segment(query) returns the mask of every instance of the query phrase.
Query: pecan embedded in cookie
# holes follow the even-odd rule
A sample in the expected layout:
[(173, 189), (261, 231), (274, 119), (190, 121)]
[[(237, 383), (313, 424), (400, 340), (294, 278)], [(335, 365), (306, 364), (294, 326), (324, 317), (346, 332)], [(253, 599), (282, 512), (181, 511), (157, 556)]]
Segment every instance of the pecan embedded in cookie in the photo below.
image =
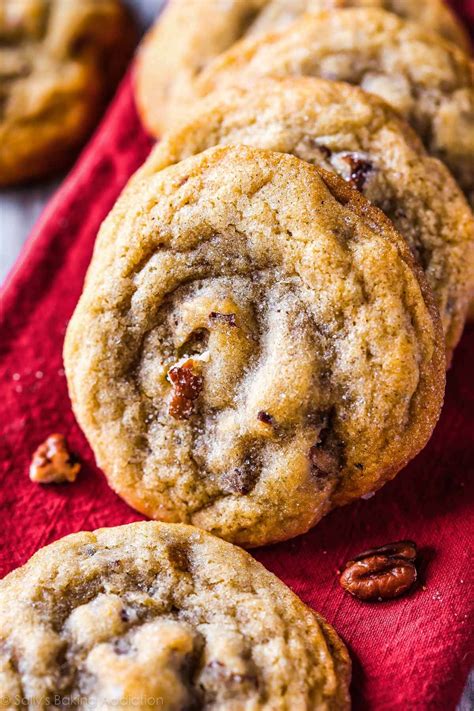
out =
[(265, 424), (270, 426), (274, 426), (275, 425), (275, 421), (271, 414), (263, 410), (260, 410), (257, 414), (257, 419), (261, 422)]
[(225, 472), (222, 477), (220, 483), (223, 490), (228, 493), (243, 495), (249, 494), (252, 490), (257, 482), (260, 471), (259, 465), (257, 459), (250, 453), (244, 461), (229, 471)]
[(209, 319), (212, 324), (220, 324), (225, 325), (231, 327), (237, 327), (236, 319), (236, 315), (232, 313), (227, 313), (211, 312), (209, 315)]
[(343, 160), (349, 165), (349, 172), (348, 179), (354, 187), (360, 191), (362, 191), (369, 175), (373, 169), (373, 164), (369, 161), (356, 154), (352, 154), (348, 153), (343, 156)]
[(197, 371), (197, 361), (191, 358), (179, 365), (173, 366), (168, 373), (168, 377), (173, 385), (172, 394), (169, 407), (169, 411), (171, 416), (177, 419), (188, 419), (191, 415), (193, 411), (195, 402), (198, 398), (203, 386), (203, 377)]

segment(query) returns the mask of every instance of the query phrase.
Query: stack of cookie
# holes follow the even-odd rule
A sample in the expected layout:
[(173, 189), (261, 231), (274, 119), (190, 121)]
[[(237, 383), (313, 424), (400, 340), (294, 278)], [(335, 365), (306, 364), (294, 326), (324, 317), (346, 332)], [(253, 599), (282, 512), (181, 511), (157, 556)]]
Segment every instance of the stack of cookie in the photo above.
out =
[[(347, 709), (349, 664), (345, 648), (330, 627), (243, 552), (197, 528), (245, 548), (283, 540), (307, 531), (333, 508), (372, 495), (427, 444), (443, 403), (446, 368), (459, 341), (474, 288), (474, 219), (469, 203), (474, 194), (474, 82), (466, 35), (441, 0), (228, 0), (173, 0), (142, 46), (136, 71), (137, 101), (146, 126), (162, 140), (126, 188), (100, 230), (84, 291), (67, 331), (65, 365), (74, 411), (112, 488), (137, 510), (159, 521), (71, 537), (41, 553), (1, 585), (0, 598), (9, 602), (0, 614), (0, 634), (9, 640), (0, 672), (0, 688), (9, 697), (20, 685), (37, 696), (52, 690), (107, 709), (135, 698), (164, 698), (163, 708), (250, 709)], [(45, 587), (48, 599), (32, 612), (32, 602)], [(8, 657), (10, 646), (22, 660), (21, 668)], [(40, 662), (27, 633), (34, 629)]]
[(467, 48), (466, 35), (442, 2), (409, 3), (236, 0), (174, 0), (144, 42), (135, 72), (138, 102), (146, 125), (163, 138), (130, 182), (101, 229), (84, 291), (65, 338), (65, 364), (74, 410), (112, 487), (132, 506), (154, 519), (195, 524), (243, 547), (285, 539), (308, 530), (330, 509), (375, 492), (426, 445), (438, 418), (444, 394), (445, 370), (461, 335), (474, 285), (474, 217), (460, 184), (470, 196), (474, 178), (474, 84), (470, 57), (435, 30)]

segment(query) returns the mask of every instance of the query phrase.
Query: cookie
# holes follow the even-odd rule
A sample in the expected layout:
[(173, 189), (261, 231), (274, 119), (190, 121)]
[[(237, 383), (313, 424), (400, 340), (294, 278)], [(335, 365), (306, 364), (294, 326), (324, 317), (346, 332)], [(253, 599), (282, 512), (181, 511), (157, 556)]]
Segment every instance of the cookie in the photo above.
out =
[(431, 293), (405, 242), (385, 216), (337, 176), (322, 171), (292, 156), (240, 146), (212, 149), (143, 179), (137, 190), (120, 200), (101, 230), (83, 294), (67, 330), (64, 359), (73, 409), (112, 488), (134, 507), (153, 518), (192, 523), (247, 547), (289, 538), (309, 529), (330, 509), (379, 488), (425, 445), (438, 417), (443, 397), (445, 364), (442, 331)]
[(279, 80), (264, 79), (249, 90), (236, 88), (213, 95), (198, 108), (192, 117), (173, 132), (164, 136), (138, 174), (138, 180), (217, 144), (243, 144), (292, 154), (309, 162), (338, 173), (387, 214), (405, 237), (427, 276), (441, 314), (446, 340), (448, 360), (462, 333), (468, 303), (474, 290), (474, 217), (461, 191), (445, 166), (438, 160), (428, 156), (417, 136), (386, 103), (349, 84), (308, 78), (292, 78)]
[(14, 699), (35, 700), (34, 707), (131, 708), (192, 709), (313, 709), (341, 711), (349, 708), (350, 661), (345, 647), (333, 629), (316, 613), (304, 605), (285, 585), (243, 550), (189, 526), (144, 522), (70, 535), (42, 549), (24, 566), (0, 581), (0, 689), (3, 708), (18, 708)]
[(469, 57), (450, 44), (416, 24), (401, 19), (393, 14), (373, 9), (350, 9), (305, 16), (287, 29), (261, 38), (244, 40), (215, 60), (201, 75), (195, 85), (197, 94), (203, 96), (232, 84), (253, 85), (258, 78), (265, 76), (278, 77), (304, 75), (349, 82), (380, 96), (405, 117), (420, 135), (428, 151), (443, 160), (454, 174), (470, 199), (474, 202), (474, 98), (473, 65)]
[(95, 125), (133, 51), (135, 32), (128, 13), (117, 0), (3, 0), (0, 6), (0, 187), (7, 186), (51, 175), (68, 165)]
[(452, 12), (442, 0), (312, 0), (229, 0), (224, 3), (219, 0), (171, 0), (144, 41), (139, 55), (136, 76), (136, 94), (138, 106), (145, 125), (152, 134), (160, 135), (165, 128), (172, 128), (177, 118), (182, 115), (182, 103), (188, 103), (196, 77), (208, 63), (244, 36), (253, 36), (287, 27), (304, 13), (348, 7), (362, 7), (383, 8), (408, 19), (420, 22), (424, 28), (436, 31), (468, 51), (470, 46), (468, 36)]

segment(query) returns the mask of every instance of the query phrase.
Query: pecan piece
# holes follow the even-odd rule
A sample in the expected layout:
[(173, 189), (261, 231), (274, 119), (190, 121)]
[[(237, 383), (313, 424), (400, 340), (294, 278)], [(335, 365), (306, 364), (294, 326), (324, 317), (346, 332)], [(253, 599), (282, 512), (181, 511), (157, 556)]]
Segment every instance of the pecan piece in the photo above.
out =
[(224, 325), (231, 327), (237, 327), (236, 318), (236, 314), (232, 313), (210, 312), (209, 316), (209, 320), (211, 324), (216, 323)]
[(223, 474), (221, 481), (222, 488), (226, 493), (244, 495), (250, 493), (256, 484), (260, 467), (257, 458), (250, 453), (245, 460), (237, 467)]
[(265, 424), (270, 426), (274, 426), (275, 425), (275, 421), (271, 414), (267, 412), (262, 410), (257, 413), (257, 420)]
[(318, 479), (325, 479), (331, 477), (335, 477), (341, 470), (343, 459), (343, 448), (335, 433), (337, 412), (333, 408), (323, 415), (323, 419), (319, 414), (319, 433), (317, 441), (310, 449), (308, 455), (311, 474)]
[(181, 572), (189, 572), (191, 564), (187, 550), (183, 544), (169, 544), (168, 549), (168, 555), (170, 562), (175, 568)]
[(359, 599), (365, 601), (381, 601), (393, 599), (407, 593), (417, 580), (417, 571), (415, 566), (416, 552), (416, 545), (411, 541), (401, 541), (363, 552), (347, 562), (340, 578), (340, 584), (348, 592)]
[(320, 143), (312, 136), (308, 135), (304, 135), (300, 142), (296, 147), (296, 155), (305, 159), (305, 160), (318, 161), (327, 161), (331, 158), (332, 152), (328, 147)]
[(350, 172), (348, 180), (357, 190), (362, 191), (365, 185), (368, 175), (373, 169), (373, 165), (367, 160), (365, 160), (355, 154), (347, 154), (341, 157), (349, 165)]
[(198, 398), (203, 386), (203, 379), (201, 375), (196, 372), (196, 365), (194, 359), (189, 359), (180, 365), (176, 365), (169, 370), (168, 377), (173, 386), (173, 391), (169, 406), (169, 414), (176, 419), (189, 419), (193, 411), (195, 400)]
[(206, 690), (208, 694), (214, 692), (215, 695), (221, 694), (226, 698), (232, 699), (241, 694), (253, 690), (258, 687), (258, 678), (256, 673), (253, 669), (253, 665), (249, 664), (249, 669), (245, 672), (240, 673), (233, 671), (225, 666), (224, 663), (218, 660), (212, 660), (203, 669), (200, 681), (202, 685)]
[(337, 455), (329, 449), (324, 449), (317, 445), (313, 445), (309, 451), (309, 456), (312, 475), (318, 478), (324, 478), (336, 475), (340, 467), (339, 461)]
[(358, 561), (374, 555), (384, 555), (396, 558), (405, 558), (410, 561), (415, 561), (417, 554), (417, 548), (415, 542), (408, 540), (387, 544), (383, 546), (365, 551), (356, 556), (352, 557), (354, 561)]
[(51, 434), (37, 449), (33, 455), (29, 471), (30, 481), (46, 484), (52, 483), (73, 482), (75, 481), (80, 470), (81, 465), (75, 456), (68, 449), (66, 438), (60, 434)]

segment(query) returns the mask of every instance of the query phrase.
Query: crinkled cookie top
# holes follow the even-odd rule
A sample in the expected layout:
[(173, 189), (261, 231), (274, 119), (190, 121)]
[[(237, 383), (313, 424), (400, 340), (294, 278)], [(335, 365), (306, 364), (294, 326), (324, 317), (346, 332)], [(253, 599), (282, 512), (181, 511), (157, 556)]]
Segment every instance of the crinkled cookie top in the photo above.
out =
[(464, 49), (470, 51), (469, 37), (454, 14), (443, 0), (423, 0), (419, 2), (412, 0), (228, 0), (224, 3), (220, 0), (171, 0), (160, 15), (155, 25), (147, 36), (140, 52), (136, 76), (136, 94), (141, 115), (148, 129), (156, 135), (162, 134), (164, 128), (172, 128), (182, 111), (182, 105), (189, 101), (195, 79), (208, 63), (242, 37), (260, 35), (267, 32), (286, 28), (304, 13), (350, 7), (381, 8), (418, 22), (425, 28), (438, 32)]
[(253, 545), (291, 537), (308, 529), (329, 509), (378, 488), (424, 446), (437, 420), (443, 395), (445, 359), (442, 332), (429, 289), (404, 240), (383, 214), (340, 179), (292, 156), (240, 146), (211, 149), (141, 181), (137, 190), (121, 198), (102, 228), (81, 299), (69, 326), (65, 346), (65, 365), (74, 410), (112, 487), (135, 507), (154, 518), (194, 523), (236, 543)]
[[(446, 162), (470, 199), (474, 200), (474, 95), (473, 64), (469, 57), (456, 47), (417, 24), (406, 21), (393, 14), (378, 9), (347, 9), (304, 16), (285, 30), (241, 41), (211, 63), (193, 83), (198, 97), (234, 84), (252, 86), (258, 78), (265, 76), (279, 77), (303, 75), (348, 82), (380, 96), (407, 119), (419, 134), (428, 150)], [(183, 116), (189, 110), (189, 105), (182, 105)]]
[(3, 709), (25, 708), (46, 709), (64, 707), (111, 710), (117, 708), (158, 708), (170, 711), (188, 709), (293, 711), (297, 709), (338, 710), (349, 709), (348, 690), (350, 663), (346, 650), (331, 626), (304, 605), (285, 585), (242, 550), (189, 526), (145, 522), (71, 535), (41, 550), (24, 566), (0, 582), (0, 693)]
[(200, 103), (190, 118), (162, 138), (132, 183), (217, 144), (242, 144), (289, 153), (340, 175), (390, 217), (399, 231), (407, 240), (414, 255), (425, 271), (441, 314), (446, 340), (448, 360), (463, 331), (468, 303), (474, 290), (474, 217), (459, 187), (443, 164), (427, 154), (418, 138), (387, 104), (376, 97), (348, 84), (305, 77), (294, 77), (290, 79), (263, 79), (249, 89), (237, 88), (219, 92)]

